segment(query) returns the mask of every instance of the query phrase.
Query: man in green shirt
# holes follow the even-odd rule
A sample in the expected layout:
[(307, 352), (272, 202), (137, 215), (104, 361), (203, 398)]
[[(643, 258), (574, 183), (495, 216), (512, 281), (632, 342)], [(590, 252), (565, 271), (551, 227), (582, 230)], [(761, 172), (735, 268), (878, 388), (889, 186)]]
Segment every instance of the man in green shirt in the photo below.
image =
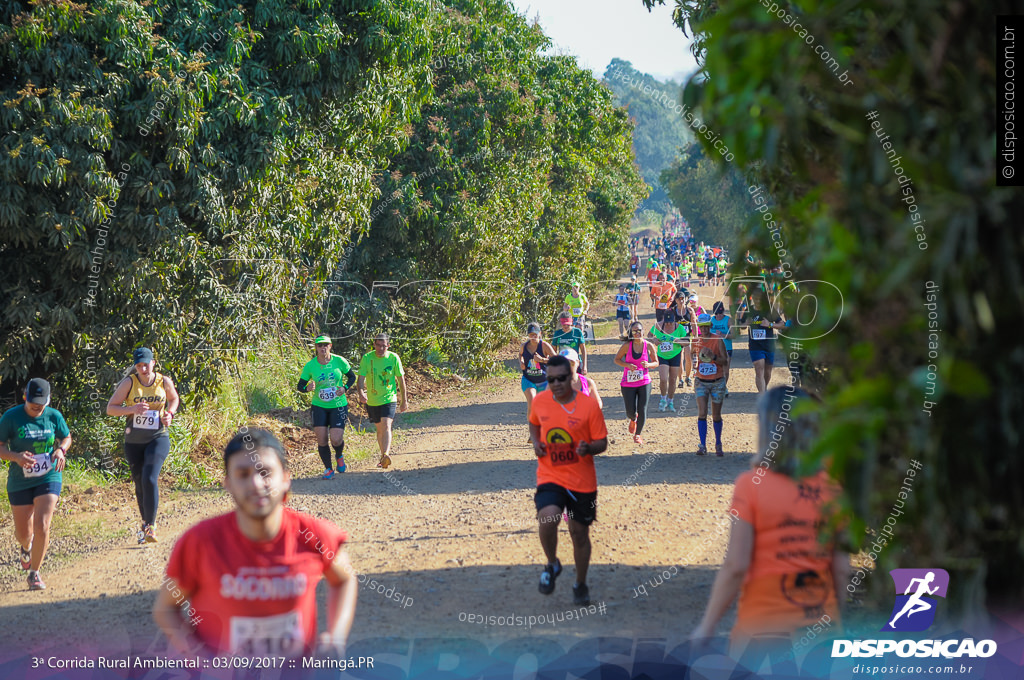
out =
[(674, 396), (681, 369), (681, 357), (684, 347), (689, 348), (688, 329), (684, 326), (679, 325), (674, 312), (670, 310), (664, 315), (662, 323), (651, 328), (648, 336), (655, 340), (659, 365), (660, 387), (661, 396), (658, 411), (663, 413), (667, 407), (672, 412), (676, 411), (674, 404)]
[(583, 330), (572, 325), (572, 313), (564, 310), (559, 316), (561, 330), (554, 333), (551, 339), (551, 344), (557, 353), (567, 347), (576, 351), (580, 358), (579, 375), (587, 375), (587, 358), (585, 342), (585, 335)]
[(21, 549), (21, 568), (28, 571), (28, 585), (30, 590), (40, 590), (46, 587), (38, 574), (48, 546), (51, 521), (62, 486), (62, 471), (66, 461), (65, 457), (72, 440), (67, 423), (59, 411), (49, 407), (51, 389), (47, 380), (35, 378), (30, 380), (25, 392), (25, 404), (13, 407), (0, 416), (0, 460), (9, 461), (7, 492), (14, 520), (15, 535)]
[(301, 392), (314, 392), (312, 399), (311, 418), (318, 445), (318, 452), (325, 467), (322, 479), (331, 479), (334, 475), (331, 460), (330, 444), (334, 446), (337, 463), (337, 472), (344, 473), (347, 467), (344, 460), (344, 431), (348, 418), (348, 404), (345, 392), (356, 382), (356, 376), (348, 361), (342, 357), (331, 353), (332, 342), (328, 336), (320, 336), (315, 339), (316, 356), (306, 363), (301, 372), (297, 389)]
[(405, 412), (407, 408), (407, 393), (403, 367), (398, 355), (389, 351), (389, 339), (387, 334), (381, 333), (374, 337), (374, 351), (366, 353), (361, 360), (358, 375), (358, 392), (360, 402), (366, 404), (369, 419), (376, 425), (378, 443), (381, 453), (379, 467), (386, 469), (392, 464), (389, 454), (392, 438), (391, 427), (396, 414), (396, 401), (398, 411)]

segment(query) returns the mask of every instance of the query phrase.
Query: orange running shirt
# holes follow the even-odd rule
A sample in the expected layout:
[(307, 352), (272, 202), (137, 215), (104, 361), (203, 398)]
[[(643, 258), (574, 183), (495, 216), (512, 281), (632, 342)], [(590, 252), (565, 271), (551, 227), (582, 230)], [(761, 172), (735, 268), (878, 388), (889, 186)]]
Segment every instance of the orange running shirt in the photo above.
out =
[(657, 282), (653, 283), (651, 289), (656, 298), (656, 308), (663, 310), (668, 309), (676, 291), (674, 284), (668, 281), (661, 283)]
[(839, 491), (823, 471), (814, 476), (798, 480), (769, 470), (762, 475), (757, 474), (757, 469), (742, 473), (736, 480), (732, 504), (736, 516), (754, 527), (754, 543), (752, 557), (739, 598), (737, 619), (731, 635), (736, 639), (767, 633), (790, 633), (814, 624), (826, 613), (835, 626), (840, 621), (831, 569), (833, 543), (819, 544), (818, 537), (827, 525), (825, 506), (837, 497)]
[(551, 392), (547, 390), (535, 396), (530, 409), (530, 422), (541, 427), (541, 440), (546, 446), (547, 455), (538, 458), (537, 484), (554, 483), (572, 491), (589, 493), (598, 491), (594, 461), (591, 455), (580, 457), (574, 452), (581, 441), (590, 442), (608, 437), (604, 417), (596, 401), (592, 396), (577, 393), (575, 401), (564, 407), (555, 401)]
[(697, 378), (706, 381), (714, 381), (724, 377), (724, 369), (716, 363), (710, 362), (705, 362), (700, 359), (701, 350), (707, 348), (721, 357), (726, 355), (726, 349), (722, 339), (707, 336), (699, 338), (697, 346), (698, 358), (698, 363), (696, 372)]
[(656, 267), (649, 270), (648, 271), (646, 276), (650, 286), (654, 286), (657, 282), (658, 277), (661, 273), (661, 270)]

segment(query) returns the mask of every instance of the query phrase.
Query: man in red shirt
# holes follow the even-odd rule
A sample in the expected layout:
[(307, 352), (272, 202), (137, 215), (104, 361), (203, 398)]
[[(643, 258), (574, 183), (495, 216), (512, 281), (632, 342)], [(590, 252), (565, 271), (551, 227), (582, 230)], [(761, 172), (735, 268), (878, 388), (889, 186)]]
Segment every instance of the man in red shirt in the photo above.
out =
[(530, 431), (538, 461), (535, 503), (539, 524), (539, 538), (548, 562), (540, 578), (539, 589), (543, 595), (554, 591), (555, 580), (562, 570), (557, 554), (558, 527), (563, 511), (567, 509), (568, 527), (573, 544), (577, 581), (573, 588), (574, 604), (589, 605), (589, 590), (586, 579), (591, 553), (589, 527), (596, 517), (597, 482), (593, 456), (607, 449), (607, 431), (603, 415), (597, 401), (591, 396), (576, 392), (572, 387), (571, 365), (566, 357), (555, 355), (549, 359), (547, 375), (549, 389), (535, 396), (530, 412)]
[[(225, 474), (224, 485), (236, 503), (235, 511), (207, 519), (185, 532), (174, 546), (153, 611), (154, 619), (176, 651), (195, 654), (197, 646), (208, 654), (232, 654), (244, 656), (297, 656), (313, 654), (317, 640), (316, 585), (322, 575), (328, 582), (327, 630), (319, 638), (319, 651), (343, 650), (353, 620), (358, 584), (342, 545), (348, 536), (335, 525), (291, 510), (283, 505), (291, 484), (285, 452), (279, 441), (269, 431), (244, 428), (228, 443), (224, 453)], [(182, 616), (183, 609), (193, 619), (188, 623)]]

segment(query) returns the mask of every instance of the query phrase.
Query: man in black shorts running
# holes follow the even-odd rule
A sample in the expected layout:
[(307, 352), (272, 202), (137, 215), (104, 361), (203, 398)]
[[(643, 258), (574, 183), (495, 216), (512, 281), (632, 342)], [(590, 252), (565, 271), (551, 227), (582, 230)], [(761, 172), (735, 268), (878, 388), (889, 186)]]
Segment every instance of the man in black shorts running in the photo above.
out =
[(548, 390), (540, 393), (533, 400), (529, 418), (535, 454), (538, 460), (535, 504), (539, 526), (539, 536), (547, 561), (539, 583), (539, 591), (546, 595), (552, 593), (562, 568), (557, 556), (558, 527), (563, 511), (567, 511), (569, 533), (573, 543), (576, 572), (576, 583), (573, 588), (574, 604), (587, 606), (590, 601), (586, 580), (591, 554), (589, 527), (596, 517), (597, 482), (593, 456), (607, 449), (607, 430), (601, 409), (594, 397), (573, 390), (571, 365), (565, 357), (557, 355), (550, 358), (547, 365)]

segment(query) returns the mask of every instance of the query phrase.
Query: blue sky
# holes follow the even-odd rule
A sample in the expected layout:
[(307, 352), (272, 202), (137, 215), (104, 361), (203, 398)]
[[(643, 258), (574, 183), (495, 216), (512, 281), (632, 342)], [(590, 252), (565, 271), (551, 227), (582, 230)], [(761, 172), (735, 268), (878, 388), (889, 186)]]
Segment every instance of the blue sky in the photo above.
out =
[(689, 50), (690, 42), (672, 22), (671, 13), (675, 4), (673, 0), (649, 13), (640, 0), (510, 0), (513, 6), (530, 20), (539, 16), (541, 26), (556, 45), (555, 52), (575, 55), (579, 63), (601, 77), (610, 61), (616, 57), (631, 62), (634, 68), (663, 80), (671, 78), (680, 80), (696, 71), (696, 63)]

